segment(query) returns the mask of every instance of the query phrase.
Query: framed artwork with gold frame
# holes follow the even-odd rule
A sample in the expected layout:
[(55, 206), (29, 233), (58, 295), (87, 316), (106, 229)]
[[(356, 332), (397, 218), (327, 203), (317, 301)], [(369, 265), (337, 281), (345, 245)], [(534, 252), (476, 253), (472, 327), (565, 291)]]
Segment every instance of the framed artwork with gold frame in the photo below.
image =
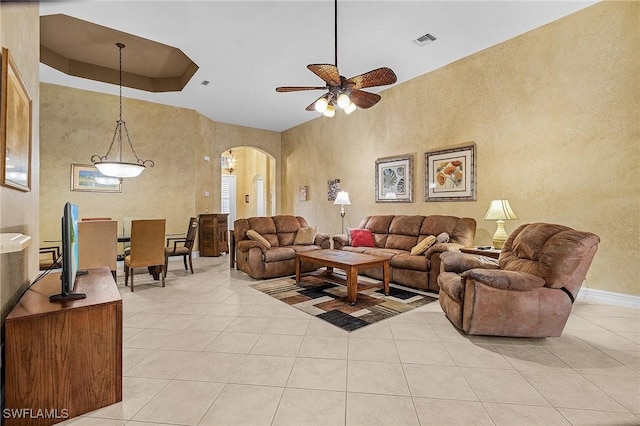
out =
[(0, 171), (2, 185), (26, 192), (30, 191), (31, 181), (32, 116), (32, 99), (9, 50), (2, 47), (2, 56), (0, 94), (0, 142), (2, 153)]

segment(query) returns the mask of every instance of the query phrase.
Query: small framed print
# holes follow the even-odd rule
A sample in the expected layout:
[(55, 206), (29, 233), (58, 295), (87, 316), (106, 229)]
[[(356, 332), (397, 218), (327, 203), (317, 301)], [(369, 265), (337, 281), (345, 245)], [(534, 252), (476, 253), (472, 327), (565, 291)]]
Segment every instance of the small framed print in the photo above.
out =
[(308, 186), (301, 186), (299, 187), (298, 196), (298, 201), (307, 201), (308, 193)]
[(413, 202), (413, 156), (399, 156), (397, 157), (389, 157), (376, 160), (375, 181), (375, 202)]
[(328, 180), (328, 187), (327, 191), (328, 201), (335, 201), (337, 194), (340, 190), (340, 179), (331, 179), (333, 180)]
[(95, 166), (90, 165), (71, 164), (71, 190), (74, 191), (99, 192), (122, 192), (122, 185), (120, 179), (103, 175)]
[(425, 153), (425, 183), (424, 190), (425, 201), (476, 201), (476, 144), (472, 143), (461, 147), (429, 152)]

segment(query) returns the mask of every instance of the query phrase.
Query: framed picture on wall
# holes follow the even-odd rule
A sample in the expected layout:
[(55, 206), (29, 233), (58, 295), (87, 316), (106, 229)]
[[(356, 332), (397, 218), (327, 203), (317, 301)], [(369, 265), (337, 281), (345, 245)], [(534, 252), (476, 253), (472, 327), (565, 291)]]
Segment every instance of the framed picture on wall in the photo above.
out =
[(328, 180), (328, 188), (327, 193), (328, 197), (328, 201), (335, 201), (337, 194), (340, 190), (340, 179), (330, 179), (332, 180)]
[(2, 54), (0, 98), (0, 140), (2, 155), (0, 168), (2, 185), (26, 192), (30, 191), (31, 175), (32, 111), (32, 99), (8, 49), (2, 47)]
[(464, 146), (425, 153), (425, 180), (424, 191), (425, 201), (471, 201), (476, 200), (476, 147), (475, 142)]
[(375, 202), (413, 202), (413, 156), (407, 156), (389, 157), (376, 160), (375, 167)]
[(71, 164), (71, 191), (77, 191), (100, 192), (122, 192), (122, 185), (120, 179), (103, 175), (95, 166), (91, 165)]
[(299, 187), (298, 196), (298, 201), (307, 201), (308, 193), (308, 186), (301, 186)]

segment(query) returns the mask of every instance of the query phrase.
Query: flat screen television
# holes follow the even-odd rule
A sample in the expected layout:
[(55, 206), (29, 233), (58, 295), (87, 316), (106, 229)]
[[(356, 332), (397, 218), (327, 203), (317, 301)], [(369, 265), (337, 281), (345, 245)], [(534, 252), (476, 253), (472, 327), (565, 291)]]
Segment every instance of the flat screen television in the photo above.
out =
[(62, 238), (62, 263), (61, 286), (61, 293), (50, 296), (50, 301), (60, 301), (80, 299), (85, 298), (87, 294), (81, 293), (74, 293), (75, 282), (77, 274), (86, 274), (86, 271), (78, 271), (79, 257), (78, 230), (78, 205), (68, 202), (64, 206), (61, 224)]

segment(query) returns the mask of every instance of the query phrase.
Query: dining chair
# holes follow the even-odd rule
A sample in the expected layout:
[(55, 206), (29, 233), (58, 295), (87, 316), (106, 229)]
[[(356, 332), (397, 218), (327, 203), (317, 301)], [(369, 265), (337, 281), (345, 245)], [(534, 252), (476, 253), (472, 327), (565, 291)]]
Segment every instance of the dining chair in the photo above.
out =
[(109, 267), (115, 280), (116, 277), (117, 261), (117, 221), (109, 220), (78, 221), (79, 269), (90, 269), (105, 266)]
[(185, 270), (187, 270), (187, 257), (189, 262), (189, 267), (193, 275), (192, 255), (192, 251), (195, 241), (196, 233), (198, 225), (198, 221), (197, 217), (191, 217), (189, 223), (188, 229), (185, 237), (167, 238), (166, 242), (164, 268), (164, 275), (166, 278), (169, 257), (176, 256), (182, 256), (184, 264)]
[(125, 282), (125, 286), (128, 286), (129, 274), (131, 277), (131, 291), (134, 292), (134, 282), (133, 273), (135, 268), (148, 267), (155, 279), (161, 278), (163, 287), (165, 286), (165, 282), (163, 270), (164, 266), (164, 252), (165, 246), (164, 242), (166, 219), (148, 219), (146, 220), (133, 220), (131, 224), (131, 230), (130, 253), (124, 258)]
[(60, 246), (46, 246), (39, 248), (39, 268), (41, 271), (45, 270), (52, 269), (57, 266), (60, 261), (61, 255)]

